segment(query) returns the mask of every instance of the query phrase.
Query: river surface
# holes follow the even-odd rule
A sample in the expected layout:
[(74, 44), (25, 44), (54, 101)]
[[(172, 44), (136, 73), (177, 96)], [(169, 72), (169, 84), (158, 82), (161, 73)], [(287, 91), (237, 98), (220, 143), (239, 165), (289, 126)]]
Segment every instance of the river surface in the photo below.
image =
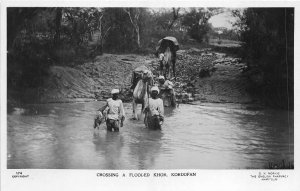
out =
[(61, 169), (258, 169), (267, 168), (270, 162), (275, 163), (279, 161), (294, 162), (294, 135), (293, 112), (274, 110), (249, 108), (245, 105), (233, 104), (216, 104), (182, 105), (174, 109), (166, 108), (165, 122), (161, 131), (152, 131), (145, 128), (143, 122), (130, 120), (131, 114), (131, 104), (125, 104), (126, 114), (125, 122), (119, 133), (106, 131), (106, 125), (102, 124), (99, 130), (93, 130), (93, 120), (97, 109), (102, 106), (104, 102), (90, 102), (88, 103), (75, 103), (53, 104), (27, 105), (22, 109), (8, 114), (7, 143), (7, 162), (8, 168)]

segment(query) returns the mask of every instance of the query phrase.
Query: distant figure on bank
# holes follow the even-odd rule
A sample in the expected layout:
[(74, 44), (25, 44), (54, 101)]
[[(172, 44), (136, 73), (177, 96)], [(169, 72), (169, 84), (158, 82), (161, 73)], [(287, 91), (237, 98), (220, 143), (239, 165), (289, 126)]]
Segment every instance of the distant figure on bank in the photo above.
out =
[(114, 89), (111, 91), (112, 97), (113, 98), (109, 98), (107, 101), (106, 105), (99, 109), (101, 112), (102, 113), (108, 108), (106, 119), (107, 130), (110, 131), (114, 130), (116, 133), (117, 131), (118, 133), (120, 125), (122, 128), (125, 117), (125, 113), (122, 100), (118, 99), (119, 94), (119, 90), (118, 89)]
[(176, 100), (175, 93), (173, 87), (174, 86), (172, 82), (168, 80), (167, 79), (166, 81), (164, 76), (159, 76), (158, 79), (159, 84), (158, 85), (160, 92), (159, 96), (163, 101), (165, 106), (167, 107), (171, 105), (171, 106), (175, 107), (176, 105)]
[(164, 111), (163, 100), (159, 98), (158, 99), (159, 89), (157, 86), (155, 86), (151, 88), (151, 98), (149, 98), (149, 101), (147, 106), (145, 109), (145, 121), (144, 121), (147, 128), (157, 130), (157, 129), (161, 129), (161, 127), (164, 121)]

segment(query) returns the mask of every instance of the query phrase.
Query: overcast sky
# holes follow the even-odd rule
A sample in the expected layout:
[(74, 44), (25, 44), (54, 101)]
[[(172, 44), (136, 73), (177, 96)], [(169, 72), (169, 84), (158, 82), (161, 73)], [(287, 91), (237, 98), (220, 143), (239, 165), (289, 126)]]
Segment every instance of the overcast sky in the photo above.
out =
[[(224, 12), (220, 14), (216, 15), (209, 19), (209, 24), (210, 22), (213, 26), (214, 27), (225, 27), (229, 29), (232, 29), (232, 23), (236, 21), (236, 17), (235, 19), (231, 14), (231, 10), (228, 8), (224, 8)], [(165, 10), (171, 10), (171, 8), (150, 8), (155, 12), (157, 12)], [(184, 13), (184, 11), (185, 10), (181, 9), (182, 13)], [(186, 7), (185, 9), (187, 9)]]
[(229, 29), (233, 28), (231, 23), (236, 21), (236, 17), (235, 19), (232, 15), (231, 17), (230, 11), (226, 11), (226, 12), (216, 15), (210, 18), (209, 21), (213, 26), (214, 27), (225, 27)]

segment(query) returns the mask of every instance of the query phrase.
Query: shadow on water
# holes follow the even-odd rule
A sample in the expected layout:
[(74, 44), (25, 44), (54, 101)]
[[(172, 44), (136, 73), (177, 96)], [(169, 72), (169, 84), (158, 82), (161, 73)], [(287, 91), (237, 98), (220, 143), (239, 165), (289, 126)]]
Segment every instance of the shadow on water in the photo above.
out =
[(222, 106), (213, 112), (213, 113), (208, 110), (204, 110), (205, 115), (213, 116), (213, 118), (223, 120), (223, 127), (227, 131), (221, 131), (218, 141), (220, 145), (224, 145), (226, 147), (221, 147), (224, 152), (228, 151), (232, 154), (228, 158), (229, 164), (232, 163), (232, 166), (237, 166), (241, 165), (248, 169), (254, 169), (261, 168), (265, 169), (272, 168), (277, 166), (289, 168), (293, 168), (294, 160), (294, 114), (290, 111), (286, 111), (262, 109), (246, 109), (241, 105), (219, 105)]
[[(294, 160), (294, 113), (290, 111), (262, 110), (247, 110), (246, 112), (242, 110), (237, 110), (230, 115), (236, 119), (237, 126), (240, 130), (240, 132), (235, 134), (238, 135), (231, 139), (236, 145), (240, 145), (236, 142), (241, 139), (247, 147), (236, 147), (242, 150), (240, 152), (244, 153), (243, 158), (249, 160), (247, 168), (251, 169), (259, 166), (262, 168), (272, 169), (277, 167), (289, 169), (293, 168)], [(258, 155), (262, 156), (260, 159), (248, 157), (252, 155)], [(243, 112), (243, 118), (239, 113)], [(263, 163), (263, 165), (259, 165), (259, 163)]]

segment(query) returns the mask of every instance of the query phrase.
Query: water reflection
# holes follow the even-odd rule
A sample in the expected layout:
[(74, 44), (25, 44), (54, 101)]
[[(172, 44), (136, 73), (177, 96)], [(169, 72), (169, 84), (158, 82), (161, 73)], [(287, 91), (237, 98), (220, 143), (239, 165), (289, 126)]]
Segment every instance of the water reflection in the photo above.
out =
[[(245, 159), (249, 165), (247, 168), (252, 168), (258, 166), (262, 168), (268, 168), (268, 163), (272, 163), (284, 160), (293, 163), (294, 161), (294, 123), (293, 125), (294, 118), (293, 114), (289, 111), (281, 111), (280, 113), (273, 110), (249, 111), (241, 117), (240, 113), (244, 111), (237, 108), (231, 116), (236, 119), (236, 123), (240, 133), (236, 133), (237, 136), (232, 139), (234, 145), (238, 145), (237, 149), (239, 149), (237, 152), (241, 153), (244, 161)], [(255, 158), (249, 156), (256, 156), (260, 156)], [(240, 143), (240, 140), (243, 140), (243, 144)]]
[(259, 109), (249, 109), (245, 106), (237, 104), (221, 104), (181, 105), (177, 108), (165, 108), (165, 122), (161, 131), (151, 131), (144, 128), (143, 120), (137, 121), (129, 120), (131, 113), (131, 104), (125, 104), (126, 114), (126, 119), (119, 133), (107, 132), (105, 124), (100, 125), (100, 130), (93, 130), (93, 122), (95, 111), (104, 103), (94, 102), (88, 103), (53, 104), (35, 105), (27, 105), (22, 108), (24, 112), (10, 113), (7, 118), (8, 122), (7, 136), (8, 151), (7, 156), (8, 168), (35, 168), (112, 169), (223, 169), (267, 168), (268, 162), (275, 162), (283, 160), (290, 162), (294, 161), (294, 138), (293, 114), (286, 111)]
[(98, 154), (99, 157), (95, 158), (95, 161), (99, 161), (102, 157), (104, 158), (104, 162), (103, 167), (106, 169), (120, 169), (121, 167), (122, 153), (122, 149), (124, 145), (124, 142), (122, 134), (113, 132), (105, 132), (104, 135), (98, 131), (93, 132), (93, 142), (95, 146), (95, 150)]
[(163, 134), (160, 130), (155, 131), (146, 129), (142, 129), (139, 134), (135, 134), (135, 135), (129, 144), (130, 151), (129, 155), (135, 156), (133, 159), (132, 163), (134, 163), (134, 166), (138, 166), (138, 169), (152, 169), (155, 163), (155, 160), (157, 156), (161, 151), (160, 149), (162, 144), (161, 141)]
[(173, 116), (174, 115), (175, 115), (177, 107), (165, 107), (164, 112), (166, 118), (169, 117)]

